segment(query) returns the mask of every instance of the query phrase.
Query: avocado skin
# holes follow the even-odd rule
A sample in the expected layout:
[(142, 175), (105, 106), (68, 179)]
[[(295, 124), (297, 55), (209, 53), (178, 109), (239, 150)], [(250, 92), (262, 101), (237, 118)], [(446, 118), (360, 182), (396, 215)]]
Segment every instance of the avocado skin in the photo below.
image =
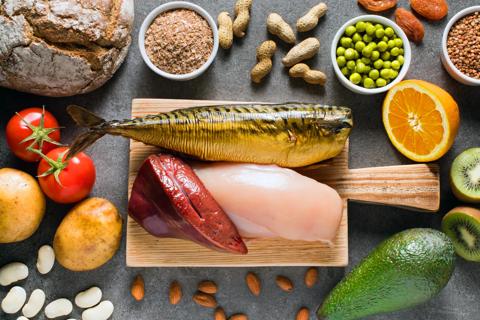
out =
[(439, 231), (431, 229), (410, 229), (399, 233), (384, 241), (375, 249), (337, 285), (327, 297), (317, 312), (318, 320), (353, 320), (377, 314), (396, 311), (412, 307), (427, 301), (439, 293), (447, 284), (455, 268), (455, 252), (452, 242), (446, 235)]

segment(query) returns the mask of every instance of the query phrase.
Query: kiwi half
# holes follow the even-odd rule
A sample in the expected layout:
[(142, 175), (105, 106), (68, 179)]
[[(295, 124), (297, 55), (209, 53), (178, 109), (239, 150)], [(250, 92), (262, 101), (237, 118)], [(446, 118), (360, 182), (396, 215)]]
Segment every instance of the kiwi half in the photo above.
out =
[(472, 148), (463, 152), (453, 161), (450, 173), (450, 178), (452, 190), (456, 197), (460, 200), (473, 203), (480, 203), (480, 148)]
[(457, 207), (445, 215), (442, 221), (442, 231), (447, 234), (454, 244), (455, 250), (458, 255), (469, 261), (480, 262), (480, 210), (467, 207)]

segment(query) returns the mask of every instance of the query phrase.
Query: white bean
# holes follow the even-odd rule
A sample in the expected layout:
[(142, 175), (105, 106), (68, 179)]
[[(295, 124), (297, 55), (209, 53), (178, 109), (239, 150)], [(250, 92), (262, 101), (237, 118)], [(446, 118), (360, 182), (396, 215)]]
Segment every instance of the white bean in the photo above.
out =
[(1, 306), (1, 308), (5, 313), (10, 314), (14, 314), (18, 312), (22, 307), (25, 303), (26, 299), (26, 292), (22, 287), (16, 286), (10, 289), (6, 296), (2, 301)]
[(46, 317), (50, 319), (68, 315), (72, 313), (73, 309), (73, 305), (72, 304), (68, 299), (62, 298), (54, 301), (48, 304), (45, 309), (45, 313)]
[(104, 301), (97, 305), (96, 307), (85, 310), (82, 314), (82, 320), (106, 320), (110, 318), (113, 313), (114, 309), (114, 308), (113, 304), (109, 301)]
[(28, 268), (25, 264), (18, 262), (14, 262), (3, 266), (0, 270), (0, 285), (4, 286), (8, 286), (14, 283), (27, 278), (29, 273)]
[(102, 297), (102, 292), (100, 288), (96, 287), (92, 287), (90, 288), (77, 294), (75, 298), (75, 304), (79, 307), (83, 309), (85, 309), (93, 307), (99, 303), (101, 301)]
[(23, 316), (20, 316), (16, 319), (19, 320), (29, 320), (29, 319)]
[(55, 255), (54, 251), (52, 247), (48, 245), (44, 245), (39, 249), (38, 254), (37, 263), (36, 265), (38, 270), (40, 274), (45, 274), (49, 273), (52, 269), (54, 265), (55, 261)]
[(27, 304), (23, 307), (22, 312), (25, 317), (33, 318), (34, 317), (40, 312), (44, 305), (46, 297), (44, 292), (40, 289), (35, 289), (30, 296), (29, 300), (28, 300)]

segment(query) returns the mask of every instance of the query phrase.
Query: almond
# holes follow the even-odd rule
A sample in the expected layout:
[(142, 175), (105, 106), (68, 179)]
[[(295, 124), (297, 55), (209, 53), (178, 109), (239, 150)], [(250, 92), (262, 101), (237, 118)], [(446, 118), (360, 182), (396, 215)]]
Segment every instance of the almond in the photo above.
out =
[(177, 281), (173, 281), (170, 286), (169, 295), (169, 299), (171, 304), (174, 305), (178, 304), (181, 301), (182, 297), (182, 289), (180, 285)]
[(293, 291), (294, 286), (291, 280), (284, 276), (277, 276), (276, 281), (277, 285), (284, 291), (286, 292), (290, 292)]
[(143, 300), (145, 293), (145, 286), (143, 277), (141, 275), (137, 275), (134, 280), (131, 287), (131, 294), (135, 300), (139, 301)]
[(314, 267), (311, 267), (306, 271), (304, 279), (305, 283), (305, 284), (308, 288), (312, 288), (316, 283), (318, 279), (318, 269)]
[(215, 282), (207, 280), (200, 282), (198, 286), (198, 290), (204, 293), (211, 294), (216, 294), (218, 290), (218, 288)]
[(217, 306), (217, 302), (215, 298), (212, 295), (201, 292), (197, 292), (193, 297), (193, 301), (197, 304), (204, 307), (209, 308), (214, 308)]
[(260, 295), (261, 289), (261, 284), (260, 280), (256, 274), (252, 272), (248, 272), (246, 276), (246, 282), (249, 289), (253, 295), (258, 296)]
[(214, 315), (214, 320), (227, 320), (226, 315), (223, 309), (224, 308), (219, 307), (215, 310)]
[(302, 307), (298, 312), (296, 316), (296, 320), (308, 320), (310, 317), (310, 313), (308, 308), (304, 307)]
[(237, 314), (235, 314), (229, 317), (229, 320), (248, 320), (248, 319), (247, 315), (239, 313)]

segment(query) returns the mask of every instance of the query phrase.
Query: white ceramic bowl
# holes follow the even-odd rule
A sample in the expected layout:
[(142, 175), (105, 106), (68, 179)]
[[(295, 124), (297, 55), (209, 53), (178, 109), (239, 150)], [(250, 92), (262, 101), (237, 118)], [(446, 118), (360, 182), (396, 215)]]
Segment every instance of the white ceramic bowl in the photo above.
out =
[(452, 18), (451, 18), (446, 27), (443, 34), (441, 46), (441, 59), (444, 66), (447, 71), (453, 78), (461, 83), (472, 86), (480, 86), (480, 79), (476, 79), (468, 76), (464, 74), (459, 70), (456, 67), (452, 62), (448, 54), (447, 47), (447, 41), (449, 33), (453, 25), (458, 21), (464, 17), (475, 12), (480, 11), (480, 6), (474, 6), (465, 9), (459, 12)]
[[(183, 81), (194, 79), (206, 71), (217, 55), (219, 44), (217, 24), (209, 13), (199, 6), (189, 2), (179, 1), (172, 1), (159, 6), (150, 12), (143, 22), (140, 29), (139, 36), (139, 46), (142, 58), (150, 69), (161, 76), (172, 80)], [(155, 18), (162, 13), (168, 11), (175, 9), (189, 9), (194, 11), (201, 15), (208, 23), (211, 29), (212, 29), (214, 42), (211, 54), (208, 59), (199, 69), (187, 74), (173, 74), (163, 71), (153, 64), (148, 55), (145, 48), (145, 36), (146, 32)]]
[[(362, 15), (348, 21), (338, 30), (331, 45), (331, 60), (337, 77), (344, 86), (353, 92), (365, 95), (371, 95), (385, 92), (404, 79), (409, 69), (411, 61), (411, 47), (408, 38), (401, 28), (393, 21), (384, 17), (376, 15)], [(391, 27), (400, 38), (402, 39), (404, 48), (404, 63), (396, 79), (384, 87), (368, 89), (364, 87), (354, 84), (346, 77), (342, 73), (336, 61), (336, 50), (340, 39), (349, 25), (355, 25), (358, 21), (362, 21), (382, 24), (386, 27)]]

